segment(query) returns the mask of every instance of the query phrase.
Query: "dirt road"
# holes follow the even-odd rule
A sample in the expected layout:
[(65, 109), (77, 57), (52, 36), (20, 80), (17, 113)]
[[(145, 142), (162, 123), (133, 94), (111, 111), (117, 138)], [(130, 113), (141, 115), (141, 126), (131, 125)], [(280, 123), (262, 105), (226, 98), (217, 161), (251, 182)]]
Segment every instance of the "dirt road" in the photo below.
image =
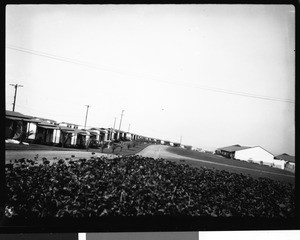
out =
[(145, 157), (150, 157), (155, 159), (159, 158), (163, 158), (168, 160), (172, 160), (176, 161), (183, 160), (188, 164), (195, 167), (202, 167), (204, 166), (208, 168), (212, 168), (220, 170), (225, 170), (231, 172), (238, 173), (242, 173), (246, 175), (250, 175), (256, 178), (260, 177), (264, 177), (285, 182), (294, 184), (295, 180), (294, 175), (273, 172), (271, 167), (269, 171), (262, 170), (252, 169), (250, 165), (246, 167), (237, 166), (224, 163), (221, 163), (203, 160), (187, 157), (181, 156), (167, 151), (168, 146), (160, 145), (151, 145), (136, 154)]

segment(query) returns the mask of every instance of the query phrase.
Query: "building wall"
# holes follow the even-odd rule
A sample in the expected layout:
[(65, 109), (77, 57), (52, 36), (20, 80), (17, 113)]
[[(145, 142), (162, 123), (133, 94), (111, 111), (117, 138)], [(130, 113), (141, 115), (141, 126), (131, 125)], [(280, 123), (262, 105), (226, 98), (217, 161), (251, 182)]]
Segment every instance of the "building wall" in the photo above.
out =
[(37, 127), (36, 135), (36, 139), (37, 139), (39, 143), (43, 143), (44, 142), (45, 134), (45, 129), (40, 127)]
[[(220, 150), (216, 151), (216, 154), (218, 154), (228, 158), (234, 157), (234, 156), (236, 152), (234, 153), (235, 152), (230, 152), (223, 150)], [(239, 159), (237, 157), (234, 158)]]
[(273, 155), (262, 148), (260, 147), (252, 147), (254, 148), (250, 148), (236, 151), (235, 154), (235, 158), (241, 160), (246, 161), (250, 161), (248, 160), (258, 163), (263, 162), (263, 164), (270, 164), (274, 163), (274, 157)]
[(32, 131), (33, 135), (32, 133), (28, 138), (28, 139), (33, 140), (34, 140), (36, 136), (37, 125), (36, 123), (32, 123), (30, 121), (27, 125), (27, 132), (28, 132)]
[(65, 143), (66, 146), (75, 146), (76, 144), (77, 138), (77, 134), (75, 133), (69, 133), (61, 132), (60, 137), (60, 143), (63, 143), (63, 139), (65, 138), (67, 134), (70, 134), (71, 138), (70, 136)]
[(125, 133), (125, 136), (126, 140), (131, 140), (132, 139), (132, 135), (129, 133)]
[(285, 168), (284, 169), (291, 172), (295, 172), (295, 163), (291, 162), (287, 162), (285, 165)]
[(88, 130), (92, 133), (96, 133), (95, 135), (93, 134), (91, 136), (91, 140), (95, 140), (100, 141), (100, 131), (96, 130)]
[(100, 139), (105, 142), (108, 141), (108, 133), (103, 133), (103, 139)]
[(55, 129), (53, 133), (53, 143), (59, 143), (60, 141), (60, 135), (61, 131), (59, 129)]
[(5, 138), (15, 139), (19, 139), (20, 135), (21, 137), (21, 132), (27, 132), (27, 122), (18, 120), (14, 120), (6, 119), (5, 128)]
[(286, 162), (282, 160), (280, 160), (274, 159), (272, 166), (273, 167), (280, 168), (281, 169), (285, 169), (285, 165), (287, 164), (285, 164)]
[(71, 139), (71, 143), (70, 144), (74, 146), (75, 144), (76, 146), (77, 138), (77, 134), (75, 133), (73, 133)]
[(76, 145), (82, 147), (82, 146), (86, 146), (90, 139), (90, 136), (89, 135), (77, 134)]
[(45, 141), (47, 143), (53, 143), (53, 131), (55, 130), (51, 129), (46, 129), (45, 132), (46, 136)]

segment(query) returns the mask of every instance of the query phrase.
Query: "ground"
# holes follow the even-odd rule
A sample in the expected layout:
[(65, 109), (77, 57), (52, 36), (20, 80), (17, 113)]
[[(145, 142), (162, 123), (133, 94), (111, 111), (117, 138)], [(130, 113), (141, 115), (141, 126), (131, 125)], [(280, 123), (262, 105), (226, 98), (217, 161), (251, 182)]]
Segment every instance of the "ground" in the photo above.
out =
[(161, 145), (153, 145), (144, 149), (137, 154), (145, 157), (162, 158), (179, 162), (180, 161), (184, 160), (184, 162), (192, 166), (197, 167), (203, 167), (212, 168), (220, 170), (225, 170), (231, 172), (237, 173), (241, 173), (246, 175), (250, 175), (255, 178), (264, 177), (276, 180), (294, 184), (295, 182), (295, 178), (294, 174), (280, 169), (260, 165), (246, 162), (242, 162), (237, 160), (228, 159), (217, 155), (211, 154), (201, 153), (190, 150), (186, 150), (178, 148)]
[(124, 156), (131, 155), (136, 153), (150, 145), (148, 144), (140, 143), (135, 146), (128, 149), (126, 148), (121, 149), (119, 148), (115, 149), (114, 154), (111, 149), (104, 149), (103, 153), (101, 153), (101, 149), (92, 149), (94, 148), (85, 149), (63, 148), (43, 145), (33, 144), (28, 145), (12, 144), (6, 144), (6, 148), (5, 155), (6, 163), (8, 163), (12, 160), (23, 158), (30, 159), (34, 159), (38, 154), (38, 159), (41, 163), (43, 157), (47, 158), (51, 163), (60, 159), (71, 158), (75, 160), (81, 158), (85, 158), (105, 156), (111, 158), (119, 155)]
[(82, 149), (82, 150), (66, 148), (60, 148), (33, 144), (28, 146), (24, 145), (6, 144), (6, 163), (10, 163), (10, 160), (25, 158), (32, 159), (38, 155), (38, 158), (41, 162), (43, 157), (45, 157), (52, 162), (61, 159), (70, 158), (75, 159), (105, 156), (112, 158), (118, 155), (123, 155), (121, 156), (137, 154), (144, 157), (161, 158), (178, 162), (183, 162), (195, 167), (203, 167), (212, 168), (220, 170), (225, 170), (230, 172), (246, 174), (256, 178), (261, 177), (266, 177), (272, 179), (294, 184), (295, 180), (294, 174), (283, 170), (240, 161), (225, 158), (211, 154), (199, 153), (194, 151), (160, 145), (151, 145), (141, 143), (129, 149), (123, 148), (124, 149), (117, 148), (113, 155), (111, 149), (105, 149), (103, 154), (100, 149)]

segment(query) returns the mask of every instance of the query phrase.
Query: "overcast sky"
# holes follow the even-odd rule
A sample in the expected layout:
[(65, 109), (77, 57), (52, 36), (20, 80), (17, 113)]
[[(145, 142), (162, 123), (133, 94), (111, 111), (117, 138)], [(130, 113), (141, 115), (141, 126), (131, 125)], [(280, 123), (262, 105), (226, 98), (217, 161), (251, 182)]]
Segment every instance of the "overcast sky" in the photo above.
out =
[(86, 105), (90, 105), (87, 125), (92, 127), (112, 127), (116, 116), (116, 128), (119, 129), (120, 113), (124, 110), (121, 130), (127, 131), (130, 123), (130, 132), (146, 136), (179, 142), (182, 135), (182, 143), (206, 149), (212, 149), (237, 144), (248, 146), (261, 146), (275, 155), (285, 153), (295, 155), (295, 11), (293, 5), (188, 5), (8, 5), (6, 9), (6, 110), (12, 110), (14, 88), (8, 84), (17, 83), (23, 85), (18, 91), (15, 111), (25, 114), (84, 125), (86, 110)]

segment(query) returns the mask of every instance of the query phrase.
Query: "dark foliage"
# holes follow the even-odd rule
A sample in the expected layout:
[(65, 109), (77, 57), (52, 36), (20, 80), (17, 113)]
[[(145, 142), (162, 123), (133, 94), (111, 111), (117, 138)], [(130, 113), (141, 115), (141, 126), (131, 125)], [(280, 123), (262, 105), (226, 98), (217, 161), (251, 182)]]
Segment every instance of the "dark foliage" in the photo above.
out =
[(182, 162), (177, 163), (160, 159), (156, 160), (138, 156), (131, 156), (109, 159), (104, 157), (91, 159), (81, 159), (77, 161), (68, 161), (60, 160), (52, 165), (45, 159), (42, 165), (32, 165), (30, 160), (21, 159), (12, 168), (12, 164), (6, 165), (6, 188), (7, 192), (6, 217), (85, 217), (158, 215), (179, 216), (246, 217), (264, 217), (271, 218), (278, 217), (282, 218), (293, 217), (295, 213), (294, 186), (264, 178), (254, 179), (248, 176), (203, 168), (192, 168)]

